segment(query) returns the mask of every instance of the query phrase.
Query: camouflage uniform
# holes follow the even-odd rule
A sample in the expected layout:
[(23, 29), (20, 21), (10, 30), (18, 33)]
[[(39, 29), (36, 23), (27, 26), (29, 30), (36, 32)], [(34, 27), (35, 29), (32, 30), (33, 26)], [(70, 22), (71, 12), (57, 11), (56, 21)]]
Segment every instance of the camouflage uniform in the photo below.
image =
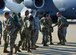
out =
[[(65, 36), (66, 38), (67, 29), (68, 25), (69, 25), (66, 18), (62, 16), (60, 17), (61, 19), (61, 34), (59, 34), (61, 38), (61, 40), (60, 40), (62, 43), (62, 45), (65, 45), (66, 40)], [(58, 16), (58, 18), (59, 18), (59, 17)]]
[(7, 28), (6, 25), (8, 25), (7, 19), (6, 22), (5, 20), (3, 24), (4, 28), (3, 35), (4, 44), (4, 48), (3, 52), (7, 51), (7, 49), (9, 41), (9, 35), (8, 37), (9, 31), (5, 28)]
[(21, 26), (20, 31), (19, 29), (20, 37), (21, 39), (21, 32), (23, 25), (23, 21), (20, 15), (20, 12), (18, 15), (18, 19), (19, 23)]
[(62, 21), (64, 17), (60, 16), (62, 17), (58, 17), (58, 21), (55, 25), (55, 26), (58, 25), (58, 37), (60, 41), (58, 44), (63, 44), (61, 45), (65, 44), (64, 41), (65, 43), (64, 31), (64, 27), (62, 25)]
[[(11, 41), (12, 40), (14, 39), (11, 39), (11, 36), (10, 34), (12, 33), (10, 33), (14, 26), (13, 23), (13, 19), (10, 15), (6, 20), (4, 26), (5, 26), (4, 35), (4, 39), (5, 43), (4, 50), (6, 49), (8, 45), (8, 39), (9, 39), (7, 35), (7, 32), (9, 34), (10, 38), (10, 43), (11, 44), (12, 44)], [(10, 48), (11, 46), (13, 45), (10, 45)], [(4, 51), (4, 52), (5, 52), (6, 51)], [(11, 55), (12, 55), (12, 54), (11, 53)]]
[[(48, 36), (51, 35), (51, 28), (53, 27), (51, 25), (52, 25), (51, 20), (48, 20), (47, 18), (44, 17), (43, 19), (41, 19), (41, 23), (42, 23), (43, 27), (42, 27), (42, 33), (43, 33), (43, 45), (45, 46), (45, 45), (47, 45), (47, 42), (48, 42)], [(52, 41), (52, 38), (51, 41)], [(51, 37), (51, 36), (50, 37)]]
[(30, 32), (31, 34), (30, 30), (30, 27), (27, 25), (31, 25), (29, 24), (31, 23), (28, 24), (29, 20), (28, 16), (27, 18), (26, 16), (24, 19), (24, 27), (21, 33), (21, 41), (19, 41), (18, 48), (22, 45), (22, 48), (23, 50), (27, 48), (28, 51), (30, 51), (30, 41), (31, 37)]
[(25, 17), (24, 20), (24, 29), (22, 34), (25, 36), (26, 41), (25, 46), (26, 46), (28, 51), (30, 51), (30, 43), (31, 37), (30, 32), (31, 34), (30, 29), (30, 22), (28, 17)]
[(19, 31), (21, 26), (20, 26), (17, 15), (15, 14), (14, 13), (13, 20), (13, 21), (11, 25), (13, 25), (13, 26), (10, 31), (9, 33), (10, 37), (10, 55), (12, 55), (14, 46), (15, 45), (15, 41), (17, 36), (18, 31)]
[(52, 42), (52, 34), (53, 30), (52, 23), (52, 19), (51, 18), (47, 20), (48, 22), (48, 27), (49, 25), (48, 29), (48, 33), (50, 34), (48, 34), (50, 37), (50, 44), (54, 44)]
[(33, 16), (30, 16), (30, 28), (29, 26), (30, 30), (31, 40), (31, 47), (34, 48), (34, 20)]
[(4, 50), (6, 50), (8, 46), (9, 40), (9, 36), (6, 35), (8, 35), (8, 31), (6, 30), (4, 30), (3, 33), (4, 45)]
[(19, 48), (22, 44), (22, 34), (21, 36), (22, 32), (21, 32), (23, 25), (23, 21), (20, 15), (20, 12), (18, 15), (18, 19), (21, 26), (20, 31), (19, 29), (20, 36), (20, 40), (18, 44), (18, 46), (16, 46), (15, 50), (15, 54), (18, 50), (18, 52), (21, 52)]

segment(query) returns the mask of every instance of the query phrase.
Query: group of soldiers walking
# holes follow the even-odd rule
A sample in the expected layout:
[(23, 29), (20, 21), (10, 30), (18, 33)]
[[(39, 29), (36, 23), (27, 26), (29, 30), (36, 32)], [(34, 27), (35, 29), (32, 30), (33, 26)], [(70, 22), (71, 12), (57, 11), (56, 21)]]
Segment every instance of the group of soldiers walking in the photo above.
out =
[[(48, 46), (48, 44), (47, 44), (49, 40), (48, 38), (50, 37), (50, 45), (54, 45), (54, 43), (52, 43), (52, 37), (53, 27), (56, 27), (54, 26), (58, 25), (58, 37), (60, 41), (58, 44), (65, 45), (66, 40), (65, 35), (66, 37), (66, 30), (68, 26), (68, 25), (66, 22), (67, 25), (64, 24), (66, 23), (62, 22), (67, 19), (66, 18), (62, 16), (60, 12), (56, 12), (58, 13), (56, 14), (58, 18), (58, 22), (53, 26), (52, 27), (52, 19), (49, 13), (48, 12), (44, 14), (43, 18), (40, 19), (38, 16), (38, 15), (37, 13), (35, 17), (32, 15), (29, 16), (29, 11), (27, 11), (29, 10), (25, 11), (25, 17), (22, 21), (21, 15), (20, 17), (20, 12), (19, 14), (13, 13), (11, 17), (9, 12), (5, 12), (4, 16), (5, 16), (6, 19), (3, 23), (4, 30), (3, 33), (4, 44), (4, 48), (3, 52), (5, 53), (9, 53), (9, 55), (13, 55), (13, 48), (15, 48), (15, 53), (16, 53), (18, 52), (16, 51), (21, 52), (20, 47), (22, 47), (22, 50), (28, 50), (26, 51), (31, 52), (30, 48), (31, 49), (37, 50), (35, 49), (40, 46), (35, 45), (37, 44), (36, 43), (38, 39), (39, 30), (42, 34), (43, 36), (42, 42), (43, 46)], [(17, 46), (15, 43), (15, 41), (17, 37), (17, 33), (19, 32), (20, 34), (20, 40)], [(7, 49), (9, 42), (10, 40), (10, 53)]]

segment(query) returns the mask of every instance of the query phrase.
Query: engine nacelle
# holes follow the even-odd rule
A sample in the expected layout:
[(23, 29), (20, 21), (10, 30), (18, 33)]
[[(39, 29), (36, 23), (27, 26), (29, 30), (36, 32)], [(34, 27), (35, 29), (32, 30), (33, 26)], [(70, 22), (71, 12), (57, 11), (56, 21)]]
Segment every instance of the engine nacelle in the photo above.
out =
[(0, 10), (3, 10), (5, 6), (5, 4), (4, 0), (0, 0)]
[(25, 0), (13, 0), (14, 2), (19, 4), (23, 1)]
[(43, 0), (24, 0), (24, 5), (28, 8), (36, 9), (37, 8), (42, 8), (44, 5), (45, 1)]
[(12, 1), (13, 2), (11, 2), (7, 0), (6, 3), (6, 7), (11, 10), (11, 11), (16, 13), (20, 13), (24, 6), (23, 3), (18, 4)]

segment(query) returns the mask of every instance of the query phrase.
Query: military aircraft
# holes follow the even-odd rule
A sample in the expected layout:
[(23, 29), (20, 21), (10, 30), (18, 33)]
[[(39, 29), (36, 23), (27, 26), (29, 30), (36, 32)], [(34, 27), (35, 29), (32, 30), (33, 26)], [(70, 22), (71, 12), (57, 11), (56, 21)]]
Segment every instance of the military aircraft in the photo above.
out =
[(6, 6), (1, 12), (0, 10), (0, 15), (2, 15), (6, 12), (12, 13)]
[(76, 5), (75, 7), (76, 3), (76, 0), (11, 0), (9, 3), (9, 0), (0, 0), (0, 10), (1, 10), (6, 6), (7, 7), (12, 11), (17, 13), (22, 12), (20, 11), (24, 8), (22, 7), (26, 7), (32, 9), (34, 11), (35, 9), (35, 13), (37, 10), (38, 13), (42, 15), (43, 14), (46, 12), (49, 12), (50, 14), (53, 18), (52, 18), (55, 23), (57, 20), (56, 16), (56, 12), (60, 11), (62, 14), (63, 15), (68, 18), (72, 19), (76, 19)]

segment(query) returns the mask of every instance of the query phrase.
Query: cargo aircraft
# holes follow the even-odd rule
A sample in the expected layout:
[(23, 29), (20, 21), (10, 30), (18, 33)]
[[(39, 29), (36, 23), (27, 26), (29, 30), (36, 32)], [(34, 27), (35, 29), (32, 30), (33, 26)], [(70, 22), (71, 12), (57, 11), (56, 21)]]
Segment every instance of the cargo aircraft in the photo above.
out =
[(57, 21), (56, 15), (56, 12), (60, 11), (62, 14), (64, 16), (68, 19), (76, 19), (76, 0), (0, 0), (0, 10), (1, 12), (4, 8), (5, 7), (6, 7), (12, 11), (13, 12), (17, 13), (22, 12), (20, 11), (24, 8), (22, 7), (26, 7), (32, 10), (33, 12), (34, 10), (33, 14), (34, 13), (38, 12), (41, 16), (42, 15), (47, 12), (49, 12), (52, 18), (53, 17), (52, 19), (54, 23), (55, 22)]

